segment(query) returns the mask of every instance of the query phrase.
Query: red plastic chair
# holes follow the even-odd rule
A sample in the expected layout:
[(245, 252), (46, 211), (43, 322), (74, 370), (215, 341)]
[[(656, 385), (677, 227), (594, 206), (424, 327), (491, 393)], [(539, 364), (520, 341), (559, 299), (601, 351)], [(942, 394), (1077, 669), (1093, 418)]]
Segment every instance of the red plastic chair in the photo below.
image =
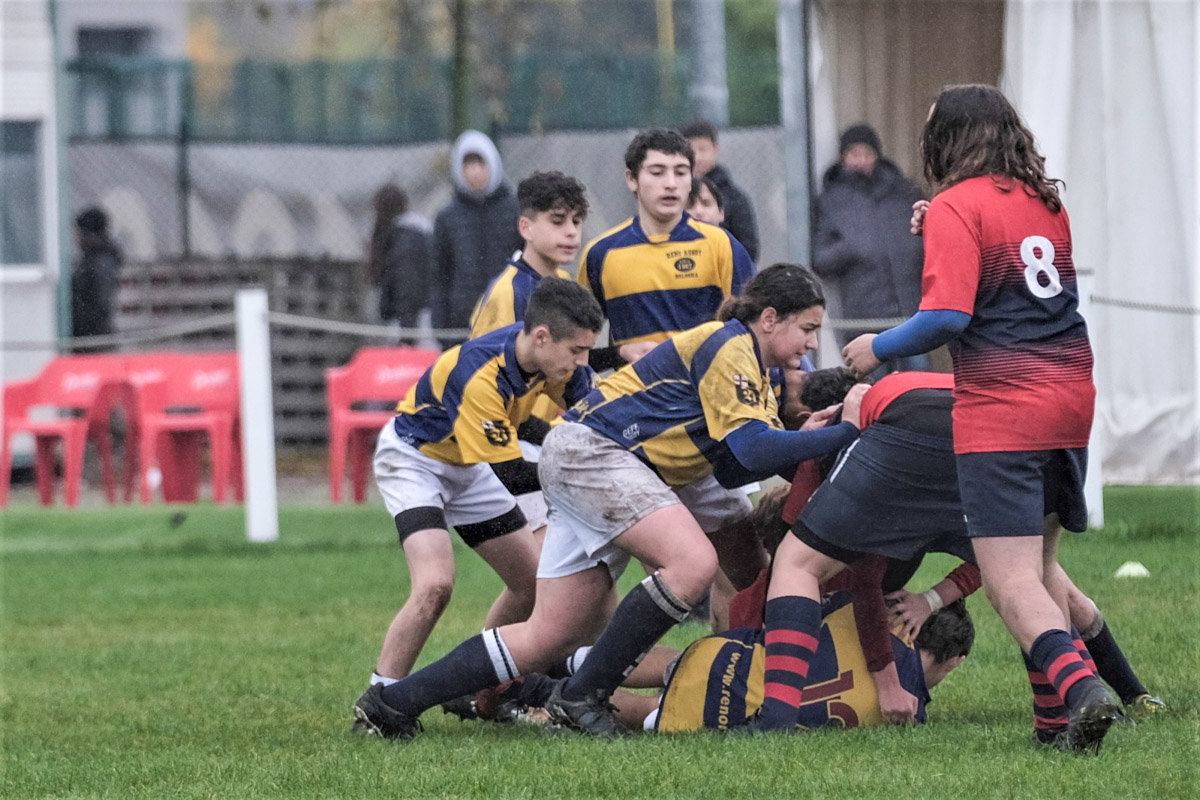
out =
[(136, 387), (139, 440), (140, 500), (145, 505), (151, 498), (150, 470), (157, 464), (163, 474), (163, 497), (169, 501), (195, 502), (201, 446), (206, 437), (210, 446), (213, 492), (215, 502), (224, 503), (226, 489), (232, 482), (237, 499), (241, 500), (240, 439), (238, 432), (239, 385), (238, 361), (235, 353), (156, 353), (128, 358), (129, 381)]
[(364, 348), (359, 350), (347, 365), (326, 370), (327, 395), (330, 429), (330, 463), (329, 476), (332, 502), (340, 504), (347, 459), (350, 463), (354, 501), (358, 503), (365, 502), (368, 470), (378, 432), (394, 415), (391, 410), (359, 410), (354, 406), (365, 403), (387, 403), (394, 407), (442, 353), (434, 350), (405, 348)]
[[(6, 384), (3, 391), (3, 424), (0, 436), (0, 507), (6, 507), (11, 483), (12, 452), (11, 437), (20, 433), (33, 435), (35, 442), (35, 470), (39, 500), (44, 507), (52, 504), (54, 495), (54, 452), (56, 441), (61, 440), (63, 453), (64, 501), (68, 507), (75, 507), (79, 498), (86, 442), (91, 434), (95, 438), (100, 453), (106, 489), (110, 502), (113, 498), (111, 446), (108, 436), (96, 437), (101, 425), (107, 426), (107, 415), (102, 420), (96, 412), (96, 401), (102, 387), (123, 380), (124, 366), (122, 357), (111, 355), (56, 356), (34, 379)], [(47, 409), (39, 418), (31, 418), (30, 412), (37, 408)]]

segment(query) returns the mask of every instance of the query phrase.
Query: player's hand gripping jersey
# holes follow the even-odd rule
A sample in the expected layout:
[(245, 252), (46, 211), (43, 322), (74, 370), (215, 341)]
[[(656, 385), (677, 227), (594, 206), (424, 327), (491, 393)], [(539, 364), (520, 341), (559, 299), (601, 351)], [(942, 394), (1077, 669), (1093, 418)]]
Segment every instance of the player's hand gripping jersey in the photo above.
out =
[[(762, 629), (737, 628), (718, 635), (702, 638), (686, 648), (669, 680), (654, 729), (661, 732), (735, 729), (745, 725), (763, 703), (765, 654)], [(883, 725), (877, 692), (859, 641), (849, 592), (837, 592), (826, 599), (823, 609), (823, 622), (816, 651), (811, 661), (798, 722), (807, 728)], [(929, 698), (919, 654), (895, 636), (891, 638), (900, 684), (917, 698), (916, 722), (925, 722)]]
[[(530, 296), (543, 277), (520, 257), (510, 261), (497, 277), (485, 289), (472, 313), (469, 324), (472, 338), (477, 338), (498, 329), (523, 320)], [(571, 281), (571, 275), (559, 268), (554, 276)]]
[(578, 280), (592, 291), (608, 318), (612, 343), (618, 346), (637, 341), (660, 342), (675, 334), (713, 320), (723, 300), (739, 293), (754, 274), (754, 265), (744, 247), (725, 230), (696, 220), (685, 213), (681, 221), (668, 235), (647, 236), (635, 216), (592, 241), (583, 252)]
[(568, 412), (565, 419), (583, 423), (627, 448), (655, 471), (667, 485), (680, 488), (712, 473), (723, 486), (734, 488), (764, 476), (750, 476), (721, 442), (728, 434), (754, 419), (781, 430), (776, 396), (752, 333), (738, 320), (709, 322), (671, 338), (635, 363), (615, 372)]
[(530, 416), (537, 400), (543, 393), (564, 408), (587, 394), (591, 388), (594, 374), (589, 367), (579, 367), (566, 384), (548, 384), (540, 373), (528, 377), (522, 374), (513, 349), (522, 324), (513, 324), (446, 351), (413, 387), (398, 406), (394, 426), (400, 439), (428, 456), (444, 463), (460, 466), (479, 463), (500, 463), (522, 458), (515, 430)]
[(1004, 178), (978, 177), (957, 184), (934, 197), (924, 223), (925, 261), (921, 310), (954, 310), (972, 315), (968, 326), (951, 345), (955, 372), (954, 439), (957, 453), (1086, 447), (1093, 414), (1092, 356), (1084, 321), (1077, 311), (1077, 288), (1067, 212), (1052, 212), (1037, 198), (1029, 195), (1022, 184)]

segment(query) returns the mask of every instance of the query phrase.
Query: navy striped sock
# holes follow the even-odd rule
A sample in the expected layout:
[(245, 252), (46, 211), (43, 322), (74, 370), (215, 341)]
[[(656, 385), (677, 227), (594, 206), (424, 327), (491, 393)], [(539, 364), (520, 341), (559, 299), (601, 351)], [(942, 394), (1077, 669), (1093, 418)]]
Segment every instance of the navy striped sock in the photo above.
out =
[(1074, 708), (1082, 691), (1091, 681), (1098, 680), (1092, 674), (1081, 658), (1072, 636), (1064, 630), (1049, 630), (1042, 633), (1034, 642), (1029, 653), (1030, 661), (1038, 671), (1044, 674), (1054, 686), (1069, 708)]
[(1033, 707), (1035, 732), (1041, 741), (1048, 742), (1060, 731), (1066, 727), (1069, 721), (1067, 709), (1054, 686), (1044, 674), (1033, 664), (1028, 655), (1022, 652), (1033, 695)]
[(807, 682), (809, 663), (817, 648), (821, 619), (820, 604), (808, 598), (796, 596), (787, 596), (768, 600), (765, 610), (765, 674), (764, 699), (760, 714), (760, 730), (791, 729), (797, 724), (803, 689)]

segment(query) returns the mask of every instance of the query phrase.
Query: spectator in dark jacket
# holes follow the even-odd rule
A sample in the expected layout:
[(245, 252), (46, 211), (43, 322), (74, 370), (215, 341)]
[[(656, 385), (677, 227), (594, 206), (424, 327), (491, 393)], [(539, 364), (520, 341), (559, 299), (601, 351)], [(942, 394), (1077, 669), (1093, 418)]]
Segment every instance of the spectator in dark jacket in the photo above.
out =
[[(842, 318), (906, 318), (917, 311), (921, 296), (923, 249), (921, 238), (910, 233), (911, 206), (924, 195), (892, 162), (882, 157), (880, 139), (870, 126), (862, 124), (849, 127), (840, 138), (840, 159), (826, 171), (817, 210), (817, 232), (814, 247), (814, 270), (823, 278), (835, 282), (840, 290)], [(866, 330), (839, 332), (843, 344)], [(923, 365), (905, 364), (892, 366), (913, 369)]]
[(75, 220), (76, 241), (81, 254), (72, 271), (72, 335), (78, 337), (110, 334), (114, 331), (113, 316), (122, 262), (121, 252), (109, 235), (109, 217), (101, 208), (91, 207), (80, 213)]
[(697, 120), (684, 127), (681, 132), (691, 145), (695, 159), (693, 174), (699, 178), (709, 178), (718, 188), (723, 201), (725, 217), (723, 226), (745, 247), (752, 260), (757, 262), (760, 251), (758, 228), (752, 203), (747, 195), (734, 184), (728, 170), (717, 162), (719, 153), (716, 128), (706, 121)]
[(432, 319), (435, 328), (467, 328), (474, 305), (489, 283), (523, 244), (518, 232), (517, 221), (519, 214), (518, 202), (512, 187), (505, 181), (499, 152), (490, 138), (478, 131), (468, 130), (457, 138), (452, 153), (451, 164), (455, 193), (451, 202), (438, 213), (434, 223), (434, 273), (432, 277)]
[(431, 225), (427, 219), (410, 210), (407, 194), (395, 184), (386, 184), (377, 191), (373, 200), (375, 218), (368, 255), (370, 278), (377, 293), (379, 318), (386, 322), (396, 321), (403, 328), (416, 328), (420, 311), (428, 306), (431, 265)]

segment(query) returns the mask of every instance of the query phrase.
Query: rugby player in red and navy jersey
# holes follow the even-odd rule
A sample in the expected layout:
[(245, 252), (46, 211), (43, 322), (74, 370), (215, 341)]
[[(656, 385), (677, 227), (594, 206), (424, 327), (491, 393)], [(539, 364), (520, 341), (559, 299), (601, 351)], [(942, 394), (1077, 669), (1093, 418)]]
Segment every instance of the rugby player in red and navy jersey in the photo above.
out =
[[(1086, 326), (1078, 311), (1069, 222), (1054, 180), (1047, 177), (1033, 137), (1007, 99), (993, 86), (952, 86), (939, 93), (924, 128), (921, 142), (926, 176), (938, 190), (923, 218), (926, 255), (920, 311), (902, 325), (879, 334), (857, 337), (842, 351), (849, 367), (863, 375), (889, 359), (926, 352), (948, 341), (955, 364), (954, 446), (963, 506), (987, 595), (1028, 658), (1031, 675), (1043, 674), (1068, 704), (1070, 723), (1058, 745), (1075, 752), (1096, 752), (1119, 709), (1117, 700), (1086, 667), (1069, 634), (1066, 589), (1056, 568), (1059, 525), (1078, 532), (1087, 526), (1083, 486), (1095, 394)], [(795, 594), (777, 565), (770, 598)], [(782, 558), (798, 557), (792, 547)], [(913, 228), (922, 222), (917, 208)]]

